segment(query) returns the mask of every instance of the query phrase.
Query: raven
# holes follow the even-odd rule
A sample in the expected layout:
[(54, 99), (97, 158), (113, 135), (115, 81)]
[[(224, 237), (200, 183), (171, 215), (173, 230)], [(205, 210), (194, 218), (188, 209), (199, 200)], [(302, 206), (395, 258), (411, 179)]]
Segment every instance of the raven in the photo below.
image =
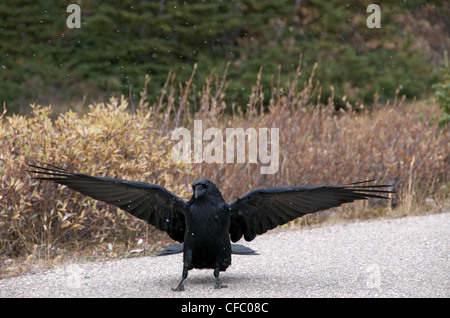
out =
[(213, 269), (216, 280), (215, 288), (228, 287), (220, 282), (219, 273), (226, 270), (231, 264), (231, 254), (255, 254), (253, 250), (230, 242), (238, 242), (243, 236), (246, 241), (252, 241), (256, 236), (304, 215), (324, 210), (357, 200), (372, 198), (389, 199), (384, 195), (393, 191), (380, 189), (388, 185), (367, 185), (371, 180), (352, 183), (340, 186), (295, 187), (270, 187), (254, 189), (231, 203), (226, 203), (215, 183), (207, 179), (199, 179), (192, 184), (193, 194), (190, 200), (186, 201), (159, 185), (127, 180), (93, 176), (75, 172), (49, 164), (45, 166), (28, 165), (34, 169), (27, 172), (41, 174), (34, 179), (52, 181), (91, 197), (115, 206), (167, 233), (172, 239), (181, 243), (167, 246), (162, 255), (183, 252), (183, 268), (181, 281), (173, 291), (184, 291), (183, 283), (188, 275), (188, 271), (194, 268), (204, 268)]

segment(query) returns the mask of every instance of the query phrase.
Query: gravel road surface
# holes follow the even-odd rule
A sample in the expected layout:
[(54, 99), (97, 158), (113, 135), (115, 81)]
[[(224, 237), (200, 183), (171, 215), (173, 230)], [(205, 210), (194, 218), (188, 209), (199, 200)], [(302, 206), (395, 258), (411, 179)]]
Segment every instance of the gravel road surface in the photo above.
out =
[(450, 297), (450, 268), (449, 257), (450, 213), (376, 221), (360, 222), (319, 228), (296, 230), (279, 229), (258, 237), (252, 242), (240, 242), (258, 251), (262, 255), (254, 256), (234, 255), (231, 267), (221, 275), (223, 283), (228, 284), (228, 288), (217, 290), (213, 289), (215, 281), (212, 270), (191, 270), (185, 284), (186, 291), (180, 293), (170, 291), (180, 280), (182, 268), (182, 255), (159, 257), (143, 257), (101, 262), (66, 264), (49, 271), (0, 280), (0, 297), (446, 297)]

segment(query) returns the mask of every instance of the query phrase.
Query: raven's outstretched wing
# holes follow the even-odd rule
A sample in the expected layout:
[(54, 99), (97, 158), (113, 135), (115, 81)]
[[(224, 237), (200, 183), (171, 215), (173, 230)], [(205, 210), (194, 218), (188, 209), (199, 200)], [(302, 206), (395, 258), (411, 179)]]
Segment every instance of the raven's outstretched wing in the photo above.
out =
[(299, 187), (276, 187), (255, 189), (228, 205), (231, 211), (230, 233), (231, 239), (234, 243), (244, 236), (245, 240), (250, 241), (254, 239), (256, 235), (262, 234), (271, 229), (307, 214), (324, 210), (357, 200), (372, 198), (378, 198), (389, 199), (379, 194), (386, 193), (392, 193), (392, 191), (386, 190), (380, 190), (377, 188), (390, 187), (385, 185), (362, 185), (369, 181), (359, 182), (341, 186)]
[(163, 187), (158, 185), (148, 183), (92, 176), (85, 174), (72, 172), (68, 170), (47, 164), (47, 168), (30, 164), (29, 166), (37, 170), (28, 170), (31, 172), (40, 174), (40, 176), (33, 179), (48, 180), (60, 184), (96, 199), (118, 207), (123, 210), (145, 221), (159, 229), (168, 233), (171, 238), (179, 242), (183, 242), (186, 225), (185, 224), (185, 212), (186, 202)]

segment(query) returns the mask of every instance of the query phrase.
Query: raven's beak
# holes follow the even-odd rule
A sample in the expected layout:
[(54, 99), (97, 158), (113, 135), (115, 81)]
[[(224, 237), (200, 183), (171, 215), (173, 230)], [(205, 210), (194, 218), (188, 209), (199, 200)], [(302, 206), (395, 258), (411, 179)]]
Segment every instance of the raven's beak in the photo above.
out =
[(206, 193), (206, 189), (203, 185), (199, 184), (194, 187), (194, 196), (196, 199), (201, 196), (205, 194)]

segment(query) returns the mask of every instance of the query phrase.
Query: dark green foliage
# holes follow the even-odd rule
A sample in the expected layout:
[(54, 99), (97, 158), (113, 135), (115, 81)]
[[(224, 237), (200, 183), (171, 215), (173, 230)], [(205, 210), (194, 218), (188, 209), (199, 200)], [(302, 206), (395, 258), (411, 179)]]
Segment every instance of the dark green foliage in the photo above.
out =
[(438, 102), (443, 113), (442, 117), (439, 121), (440, 126), (447, 127), (450, 122), (450, 68), (448, 58), (448, 53), (449, 52), (445, 51), (444, 59), (444, 66), (441, 71), (442, 77), (442, 81), (434, 85), (436, 101)]
[(315, 74), (322, 87), (322, 101), (327, 101), (331, 93), (330, 85), (334, 86), (334, 102), (339, 106), (344, 95), (353, 103), (370, 104), (376, 92), (384, 100), (392, 98), (397, 90), (409, 98), (422, 96), (436, 80), (435, 69), (425, 52), (421, 52), (413, 36), (398, 21), (398, 17), (427, 9), (438, 20), (445, 16), (449, 6), (444, 2), (416, 1), (410, 2), (386, 1), (381, 5), (382, 29), (369, 29), (366, 25), (366, 7), (372, 1), (266, 0), (214, 1), (208, 0), (178, 1), (169, 0), (147, 1), (83, 1), (81, 5), (81, 29), (69, 29), (66, 25), (68, 1), (55, 0), (33, 1), (1, 1), (0, 7), (0, 102), (6, 101), (12, 113), (32, 102), (62, 104), (79, 102), (86, 94), (88, 101), (110, 94), (123, 94), (137, 100), (147, 73), (151, 76), (153, 90), (148, 94), (150, 102), (154, 102), (170, 71), (177, 74), (176, 81), (185, 82), (189, 77), (196, 62), (198, 66), (194, 84), (200, 89), (211, 72), (221, 74), (229, 61), (228, 76), (231, 80), (227, 97), (238, 105), (245, 107), (250, 89), (255, 83), (259, 69), (263, 67), (261, 82), (265, 96), (270, 96), (271, 83), (276, 81), (279, 66), (281, 66), (280, 80), (282, 85), (291, 78), (297, 67), (299, 56), (303, 53), (302, 66), (303, 74), (298, 85), (303, 84), (316, 61), (320, 64)]

